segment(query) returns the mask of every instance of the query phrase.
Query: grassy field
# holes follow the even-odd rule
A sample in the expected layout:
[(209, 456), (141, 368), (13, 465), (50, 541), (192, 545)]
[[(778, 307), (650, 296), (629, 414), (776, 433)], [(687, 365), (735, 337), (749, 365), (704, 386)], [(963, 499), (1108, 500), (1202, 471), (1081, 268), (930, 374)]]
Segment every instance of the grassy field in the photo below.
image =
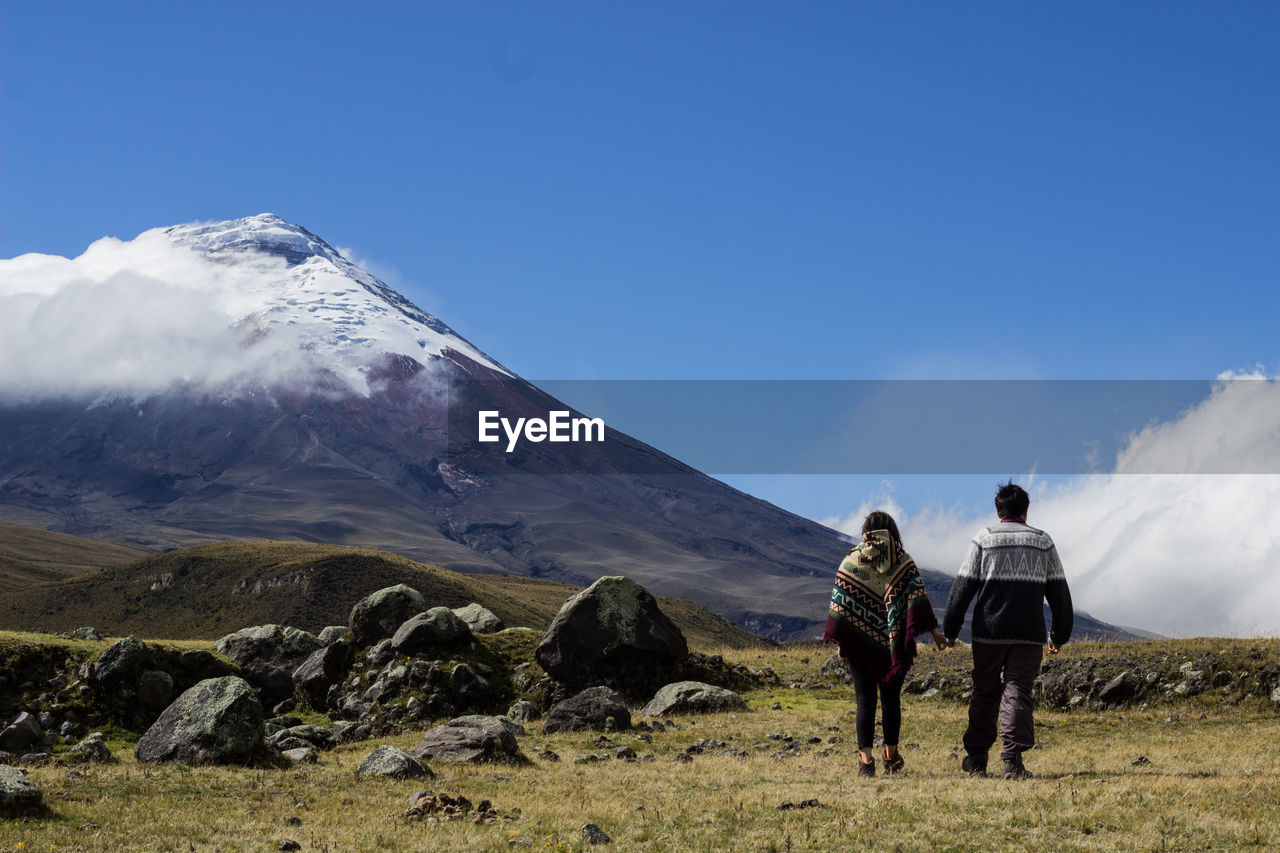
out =
[[(731, 662), (773, 667), (787, 686), (747, 693), (750, 712), (677, 719), (665, 732), (624, 733), (545, 735), (534, 725), (520, 743), (533, 762), (529, 767), (433, 765), (434, 780), (356, 781), (354, 768), (380, 741), (411, 748), (418, 735), (343, 746), (324, 755), (318, 765), (275, 771), (134, 764), (128, 742), (111, 742), (122, 763), (75, 769), (52, 765), (29, 770), (51, 805), (48, 816), (0, 822), (0, 850), (105, 851), (275, 850), (283, 839), (294, 839), (303, 850), (574, 850), (751, 851), (1236, 850), (1280, 849), (1280, 750), (1280, 715), (1266, 702), (1225, 706), (1183, 701), (1137, 711), (1037, 712), (1039, 747), (1025, 756), (1032, 780), (972, 779), (960, 773), (958, 753), (966, 712), (962, 702), (904, 696), (904, 775), (856, 779), (851, 687), (822, 682), (816, 673), (830, 652), (818, 647), (722, 651)], [(410, 794), (423, 789), (491, 802), (499, 817), (493, 824), (406, 818)], [(1186, 641), (1152, 645), (1153, 654), (1194, 655), (1196, 646), (1245, 645), (1250, 641)], [(923, 653), (918, 665), (961, 671), (967, 664), (967, 652)], [(593, 848), (582, 841), (581, 826), (596, 822), (614, 840), (610, 848)], [(588, 756), (612, 755), (619, 746), (631, 746), (642, 760), (577, 762)], [(1123, 653), (1110, 646), (1068, 646), (1072, 655)], [(707, 744), (687, 762), (676, 758), (707, 738), (727, 745)], [(1257, 641), (1272, 662), (1278, 642)], [(545, 749), (556, 752), (560, 761), (538, 758)]]

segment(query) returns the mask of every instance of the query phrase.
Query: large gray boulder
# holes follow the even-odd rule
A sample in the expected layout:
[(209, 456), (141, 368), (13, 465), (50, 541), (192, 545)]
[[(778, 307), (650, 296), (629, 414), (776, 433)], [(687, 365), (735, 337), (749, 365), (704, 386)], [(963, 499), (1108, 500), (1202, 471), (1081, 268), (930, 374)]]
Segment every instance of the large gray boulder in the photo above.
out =
[(605, 576), (567, 601), (556, 616), (535, 653), (537, 661), (552, 678), (571, 690), (598, 685), (612, 686), (633, 697), (649, 695), (654, 689), (670, 680), (671, 670), (688, 656), (687, 642), (677, 626), (659, 609), (656, 599), (635, 581), (621, 576)]
[(609, 687), (597, 686), (583, 691), (552, 706), (547, 715), (543, 729), (544, 733), (567, 732), (588, 730), (603, 731), (608, 729), (623, 730), (630, 728), (631, 722), (630, 713), (622, 695)]
[(365, 758), (356, 770), (357, 778), (384, 777), (400, 779), (431, 777), (435, 775), (427, 765), (414, 755), (400, 748), (388, 745), (383, 745), (378, 747)]
[(397, 653), (411, 655), (440, 646), (454, 643), (470, 638), (471, 632), (466, 622), (461, 619), (449, 608), (441, 606), (414, 615), (399, 626), (392, 638), (391, 645)]
[(44, 806), (43, 794), (30, 780), (22, 770), (8, 765), (0, 765), (0, 815), (11, 816), (42, 810)]
[(419, 592), (403, 584), (376, 591), (359, 602), (354, 606), (349, 617), (349, 624), (358, 645), (364, 646), (390, 636), (409, 618), (428, 609), (426, 601)]
[(140, 739), (134, 752), (140, 762), (174, 761), (192, 764), (234, 764), (247, 762), (262, 745), (264, 732), (262, 706), (253, 688), (237, 675), (201, 681), (179, 696)]
[(473, 715), (452, 720), (428, 731), (421, 742), (412, 750), (414, 754), (425, 759), (472, 763), (491, 762), (515, 764), (523, 764), (528, 762), (509, 726), (511, 721), (504, 722), (501, 718)]
[(349, 671), (353, 660), (353, 649), (350, 643), (340, 640), (312, 653), (292, 674), (292, 681), (296, 688), (301, 691), (312, 708), (323, 711), (328, 707), (328, 694), (331, 687), (344, 679)]
[(307, 657), (323, 647), (319, 639), (309, 632), (275, 623), (244, 628), (223, 637), (215, 643), (215, 649), (235, 662), (249, 679), (261, 689), (264, 704), (272, 706), (292, 695), (294, 686), (292, 674)]
[(502, 620), (491, 611), (479, 604), (473, 602), (462, 608), (454, 609), (454, 613), (469, 626), (471, 631), (477, 633), (493, 633), (503, 630), (505, 626)]
[(641, 712), (643, 716), (661, 716), (673, 714), (691, 714), (747, 710), (747, 705), (740, 695), (727, 689), (697, 681), (683, 681), (663, 686)]
[(40, 741), (44, 731), (38, 719), (33, 715), (25, 711), (18, 714), (11, 723), (0, 732), (0, 750), (20, 752), (36, 744)]
[(134, 690), (143, 671), (152, 665), (152, 654), (143, 641), (134, 635), (121, 639), (105, 650), (94, 664), (92, 674), (93, 681), (103, 690), (109, 693), (122, 689)]

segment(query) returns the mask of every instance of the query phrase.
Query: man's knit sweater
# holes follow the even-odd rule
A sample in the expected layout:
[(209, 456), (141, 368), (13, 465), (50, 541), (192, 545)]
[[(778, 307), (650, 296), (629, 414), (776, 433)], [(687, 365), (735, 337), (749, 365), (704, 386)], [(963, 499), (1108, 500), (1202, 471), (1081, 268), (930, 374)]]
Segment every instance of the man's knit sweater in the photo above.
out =
[(1043, 531), (1018, 521), (1002, 521), (997, 525), (983, 529), (975, 536), (949, 596), (943, 626), (946, 637), (954, 640), (960, 632), (969, 603), (976, 597), (971, 635), (975, 642), (1014, 643), (1045, 643), (1046, 635), (1043, 603), (1047, 598), (1052, 616), (1052, 628), (1047, 634), (1055, 647), (1066, 643), (1070, 637), (1073, 624), (1073, 607), (1062, 565), (1051, 537)]

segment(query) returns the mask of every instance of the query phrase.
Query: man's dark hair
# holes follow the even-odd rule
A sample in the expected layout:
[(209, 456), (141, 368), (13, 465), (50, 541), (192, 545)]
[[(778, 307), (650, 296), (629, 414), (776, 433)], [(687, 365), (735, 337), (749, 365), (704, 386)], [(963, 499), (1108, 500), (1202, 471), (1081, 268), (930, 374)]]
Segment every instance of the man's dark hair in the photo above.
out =
[(862, 526), (862, 534), (875, 530), (888, 530), (894, 540), (901, 543), (901, 538), (895, 520), (886, 511), (873, 511), (867, 515)]
[(1021, 487), (1011, 481), (999, 485), (995, 498), (995, 507), (1000, 518), (1020, 518), (1026, 514), (1030, 501), (1028, 493)]

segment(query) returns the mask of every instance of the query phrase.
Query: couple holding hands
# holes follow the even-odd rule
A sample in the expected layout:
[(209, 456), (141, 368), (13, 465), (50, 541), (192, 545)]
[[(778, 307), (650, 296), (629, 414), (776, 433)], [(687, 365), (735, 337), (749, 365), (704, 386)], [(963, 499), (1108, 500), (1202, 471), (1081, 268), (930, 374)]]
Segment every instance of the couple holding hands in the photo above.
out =
[[(882, 510), (870, 513), (864, 521), (861, 540), (838, 567), (823, 640), (838, 644), (840, 657), (849, 665), (855, 689), (859, 776), (875, 776), (873, 745), (877, 698), (882, 708), (885, 770), (893, 774), (905, 766), (898, 749), (901, 726), (901, 688), (915, 655), (915, 639), (929, 633), (940, 650), (954, 646), (970, 602), (975, 600), (972, 626), (973, 684), (962, 769), (974, 776), (987, 776), (988, 751), (996, 740), (998, 715), (1003, 745), (1001, 753), (1005, 779), (1029, 778), (1021, 756), (1034, 745), (1031, 688), (1039, 671), (1047, 634), (1049, 654), (1055, 654), (1071, 635), (1073, 616), (1070, 594), (1056, 548), (1048, 534), (1026, 523), (1030, 500), (1026, 491), (1010, 482), (1000, 486), (994, 501), (1000, 522), (976, 533), (950, 592), (943, 623), (940, 627), (913, 559), (905, 552), (895, 520)], [(1052, 617), (1052, 627), (1046, 632), (1043, 604), (1047, 599)]]

